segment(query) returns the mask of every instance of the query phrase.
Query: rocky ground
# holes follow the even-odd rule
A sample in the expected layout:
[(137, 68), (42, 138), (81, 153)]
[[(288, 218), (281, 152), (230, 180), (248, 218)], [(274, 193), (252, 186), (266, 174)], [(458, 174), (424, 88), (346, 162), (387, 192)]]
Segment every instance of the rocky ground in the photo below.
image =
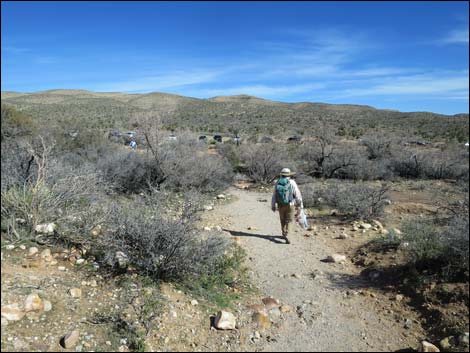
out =
[[(240, 188), (232, 188), (206, 208), (201, 227), (204, 232), (218, 230), (245, 249), (250, 279), (259, 290), (241, 295), (217, 317), (219, 308), (201, 298), (195, 298), (180, 288), (168, 283), (159, 285), (144, 282), (135, 274), (130, 273), (114, 278), (106, 277), (77, 250), (52, 248), (30, 244), (8, 244), (2, 240), (1, 285), (2, 324), (1, 351), (117, 351), (142, 350), (153, 351), (390, 351), (418, 349), (422, 341), (428, 340), (445, 350), (459, 348), (468, 351), (468, 334), (449, 338), (446, 342), (438, 342), (426, 332), (425, 313), (411, 305), (414, 299), (394, 285), (384, 287), (380, 281), (386, 274), (380, 271), (363, 271), (375, 263), (400, 263), (400, 254), (357, 253), (369, 240), (388, 229), (398, 226), (400, 220), (417, 210), (405, 198), (388, 208), (387, 224), (383, 221), (367, 224), (344, 222), (325, 213), (310, 214), (312, 228), (307, 232), (298, 227), (291, 237), (292, 245), (285, 245), (279, 235), (279, 219), (269, 208), (270, 195), (267, 190), (249, 191)], [(422, 199), (420, 213), (426, 208), (426, 192), (417, 190), (413, 197)], [(448, 307), (449, 313), (463, 313), (462, 308)], [(404, 194), (396, 191), (397, 200)], [(433, 351), (431, 346), (420, 350)], [(458, 321), (465, 319), (454, 314)], [(147, 328), (147, 335), (140, 333)]]

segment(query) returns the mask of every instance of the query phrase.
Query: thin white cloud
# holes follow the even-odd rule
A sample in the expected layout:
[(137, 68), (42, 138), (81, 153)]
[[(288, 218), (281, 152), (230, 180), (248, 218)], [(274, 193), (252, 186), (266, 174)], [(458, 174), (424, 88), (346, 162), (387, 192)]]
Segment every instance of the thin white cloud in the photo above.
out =
[(447, 75), (438, 73), (417, 75), (403, 76), (386, 79), (385, 83), (379, 84), (376, 83), (369, 87), (348, 89), (342, 90), (340, 94), (344, 97), (359, 96), (394, 95), (425, 95), (460, 96), (464, 95), (468, 96), (469, 86), (469, 82), (468, 71), (464, 70), (460, 75)]
[(221, 73), (220, 71), (214, 70), (201, 70), (190, 72), (182, 70), (176, 70), (171, 73), (162, 74), (143, 77), (133, 80), (114, 82), (100, 85), (94, 88), (99, 91), (137, 92), (162, 90), (191, 85), (212, 82), (217, 80)]
[(469, 44), (469, 31), (468, 27), (463, 29), (457, 29), (452, 31), (444, 38), (440, 41), (441, 43), (450, 44)]

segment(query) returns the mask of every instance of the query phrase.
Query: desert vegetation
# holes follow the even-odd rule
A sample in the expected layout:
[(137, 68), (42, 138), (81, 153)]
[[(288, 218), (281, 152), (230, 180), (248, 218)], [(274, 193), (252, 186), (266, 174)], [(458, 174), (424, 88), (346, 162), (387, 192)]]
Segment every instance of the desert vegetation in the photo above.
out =
[[(55, 91), (35, 94), (13, 95), (2, 99), (1, 122), (2, 136), (1, 222), (2, 238), (14, 244), (29, 241), (41, 244), (64, 245), (84, 250), (90, 263), (96, 263), (104, 275), (119, 276), (130, 271), (153, 283), (172, 282), (197, 294), (226, 306), (230, 291), (244, 281), (243, 252), (216, 232), (201, 232), (200, 216), (207, 201), (231, 185), (234, 177), (251, 181), (253, 185), (271, 186), (284, 166), (294, 170), (304, 198), (304, 206), (313, 210), (329, 209), (343, 221), (369, 221), (386, 218), (384, 211), (391, 203), (390, 193), (395, 185), (403, 181), (417, 182), (426, 180), (447, 183), (452, 187), (452, 199), (436, 201), (439, 212), (401, 223), (402, 235), (390, 230), (373, 244), (374, 249), (403, 252), (407, 267), (441, 281), (468, 283), (468, 210), (469, 150), (461, 144), (468, 139), (468, 115), (450, 117), (427, 113), (405, 113), (377, 110), (370, 107), (275, 103), (245, 96), (200, 100), (168, 95), (120, 95)], [(122, 138), (110, 138), (112, 130), (137, 131), (139, 144), (137, 150), (130, 149)], [(198, 135), (224, 134), (224, 143), (199, 141)], [(285, 143), (292, 134), (302, 136), (296, 143)], [(229, 138), (236, 134), (242, 135), (240, 146)], [(141, 340), (134, 337), (135, 345), (142, 349)]]

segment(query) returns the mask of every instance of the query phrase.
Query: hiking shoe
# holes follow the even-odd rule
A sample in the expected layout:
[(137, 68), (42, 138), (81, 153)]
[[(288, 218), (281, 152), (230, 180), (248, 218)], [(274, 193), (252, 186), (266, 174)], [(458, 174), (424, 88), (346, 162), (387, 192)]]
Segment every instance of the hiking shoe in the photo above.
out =
[(290, 243), (289, 239), (285, 236), (285, 238), (286, 244), (290, 244)]

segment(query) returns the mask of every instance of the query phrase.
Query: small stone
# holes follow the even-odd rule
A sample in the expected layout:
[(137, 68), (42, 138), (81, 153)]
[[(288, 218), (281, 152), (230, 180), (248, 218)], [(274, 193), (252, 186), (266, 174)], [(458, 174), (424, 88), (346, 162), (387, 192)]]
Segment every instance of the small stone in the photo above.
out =
[(263, 298), (262, 301), (265, 306), (266, 310), (268, 310), (268, 311), (274, 308), (279, 308), (280, 304), (279, 300), (271, 297), (265, 297), (267, 298)]
[(177, 318), (177, 312), (175, 311), (170, 311), (170, 316), (173, 318)]
[(259, 304), (255, 304), (253, 305), (252, 305), (247, 306), (255, 312), (266, 312), (266, 307), (263, 305)]
[(439, 348), (438, 348), (434, 345), (426, 341), (422, 341), (419, 346), (418, 351), (419, 352), (440, 352)]
[(80, 298), (82, 294), (82, 292), (80, 288), (71, 288), (70, 290), (69, 288), (69, 293), (72, 298)]
[(24, 311), (27, 312), (33, 312), (31, 311), (39, 312), (43, 310), (44, 308), (44, 303), (37, 293), (31, 293), (26, 299), (24, 305)]
[(301, 275), (296, 273), (292, 274), (291, 277), (293, 277), (297, 279), (301, 279)]
[(372, 228), (372, 225), (368, 223), (361, 223), (359, 226), (360, 229), (364, 229), (368, 230), (368, 229)]
[(398, 294), (395, 296), (395, 300), (399, 302), (401, 302), (404, 298), (404, 296), (400, 294)]
[(106, 341), (105, 344), (109, 346), (113, 345), (112, 344), (110, 341)]
[(453, 336), (449, 336), (441, 340), (439, 343), (440, 348), (444, 351), (448, 351), (451, 350), (452, 347), (455, 346), (455, 340)]
[[(65, 271), (66, 269), (66, 267), (62, 266), (58, 266), (58, 270), (61, 271)], [(52, 265), (52, 262), (51, 263)]]
[(197, 306), (199, 304), (197, 300), (191, 300), (191, 305), (193, 306)]
[(248, 230), (256, 230), (256, 228), (252, 226), (248, 226), (247, 229)]
[(274, 308), (269, 311), (269, 318), (270, 318), (272, 322), (276, 323), (280, 321), (281, 317), (281, 312), (279, 308)]
[(6, 250), (14, 250), (15, 249), (15, 245), (10, 244), (5, 246)]
[(211, 228), (206, 226), (206, 227), (203, 228), (205, 232), (206, 231), (211, 231)]
[(222, 227), (218, 226), (216, 226), (215, 229), (217, 232), (221, 232), (222, 231)]
[(464, 346), (469, 346), (469, 332), (465, 332), (459, 336), (459, 343)]
[(28, 255), (31, 256), (33, 256), (37, 254), (39, 250), (38, 249), (37, 247), (30, 247), (28, 251)]
[(118, 251), (115, 253), (115, 257), (118, 267), (122, 269), (128, 268), (127, 267), (129, 263), (129, 259), (127, 255), (123, 252), (122, 251)]
[(412, 320), (408, 319), (405, 320), (404, 328), (409, 329), (412, 327)]
[(51, 257), (51, 250), (49, 249), (45, 249), (40, 253), (40, 257), (42, 258)]
[(235, 317), (232, 313), (225, 311), (219, 311), (214, 321), (214, 325), (217, 329), (224, 330), (232, 330), (236, 328), (236, 321)]
[(326, 262), (337, 263), (341, 263), (346, 261), (346, 257), (345, 255), (335, 254), (331, 254), (333, 255), (329, 255), (326, 259)]
[(262, 329), (266, 329), (270, 328), (271, 324), (271, 322), (269, 319), (268, 315), (265, 313), (259, 312), (255, 312), (252, 317), (253, 322), (257, 325), (258, 328)]
[(283, 313), (291, 312), (293, 311), (293, 307), (289, 305), (285, 304), (280, 307), (280, 311)]
[(68, 349), (74, 347), (78, 341), (79, 340), (80, 332), (77, 330), (73, 330), (62, 337), (60, 341), (60, 345), (64, 348)]
[(339, 239), (347, 239), (350, 237), (345, 233), (343, 233), (339, 235), (338, 238)]
[(382, 224), (382, 223), (377, 220), (372, 220), (372, 222), (374, 225), (380, 229), (383, 229), (384, 228)]
[(76, 264), (79, 265), (84, 264), (86, 260), (82, 258), (76, 260)]
[[(395, 234), (400, 235), (402, 234), (401, 230), (397, 229), (398, 228), (393, 228), (392, 230)], [(425, 341), (424, 341), (422, 342), (427, 342)]]
[(44, 311), (47, 312), (51, 310), (52, 310), (52, 303), (50, 301), (46, 300), (44, 302)]
[(22, 250), (25, 250), (26, 248), (27, 247), (23, 244), (22, 244), (18, 247)]
[(207, 205), (205, 206), (204, 207), (205, 212), (206, 211), (210, 211), (214, 209), (213, 206)]
[(8, 319), (4, 318), (6, 317), (1, 317), (1, 327), (4, 327), (8, 325)]
[(50, 223), (46, 224), (42, 224), (36, 225), (35, 232), (41, 234), (47, 234), (49, 235), (54, 234), (55, 231), (57, 227), (58, 226), (54, 223)]
[(217, 194), (217, 199), (221, 200), (225, 200), (226, 198), (227, 197), (223, 194), (219, 194), (218, 196)]

